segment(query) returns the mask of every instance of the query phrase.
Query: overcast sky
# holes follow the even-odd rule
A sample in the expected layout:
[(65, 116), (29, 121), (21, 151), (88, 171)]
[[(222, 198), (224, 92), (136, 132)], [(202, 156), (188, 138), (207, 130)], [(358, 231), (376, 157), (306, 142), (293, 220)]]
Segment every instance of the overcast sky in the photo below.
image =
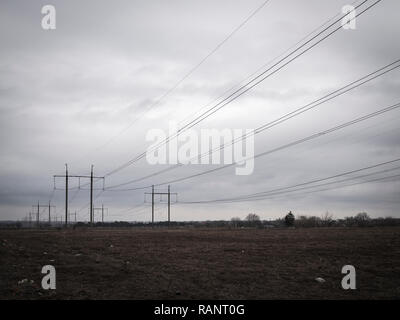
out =
[[(24, 219), (35, 202), (47, 203), (51, 197), (60, 218), (64, 209), (64, 190), (53, 191), (53, 174), (64, 174), (64, 164), (68, 162), (70, 174), (89, 175), (91, 163), (95, 166), (95, 175), (102, 176), (144, 151), (151, 144), (144, 138), (150, 128), (166, 129), (171, 121), (189, 121), (200, 110), (257, 70), (290, 48), (308, 34), (340, 13), (343, 6), (352, 2), (344, 0), (270, 0), (173, 91), (148, 112), (143, 112), (181, 79), (254, 12), (265, 0), (95, 1), (38, 1), (2, 0), (0, 4), (0, 165), (0, 219)], [(356, 19), (356, 30), (340, 30), (260, 84), (195, 127), (196, 131), (202, 128), (254, 129), (400, 58), (400, 1), (383, 0)], [(234, 197), (297, 184), (400, 158), (400, 110), (397, 109), (353, 126), (302, 144), (256, 159), (253, 175), (237, 176), (233, 167), (171, 185), (172, 192), (179, 192), (178, 201), (195, 201)], [(230, 219), (235, 216), (243, 218), (251, 211), (265, 219), (280, 217), (290, 210), (297, 215), (321, 215), (328, 211), (336, 217), (350, 216), (365, 210), (372, 216), (400, 216), (399, 180), (389, 182), (369, 183), (308, 194), (282, 196), (253, 202), (173, 205), (172, 220)], [(255, 152), (260, 153), (400, 102), (400, 67), (346, 94), (255, 136)], [(124, 210), (143, 203), (145, 190), (116, 192), (104, 191), (96, 200), (95, 205), (109, 207), (109, 219), (150, 220), (150, 205), (129, 211)], [(106, 187), (166, 169), (167, 165), (150, 165), (144, 159), (106, 178)], [(211, 169), (218, 166), (188, 165), (161, 175), (125, 186), (131, 188), (151, 185)], [(88, 220), (88, 190), (70, 190), (70, 211), (79, 210), (78, 219)], [(43, 30), (41, 7), (50, 3), (56, 7), (56, 30)], [(157, 204), (156, 220), (166, 220), (165, 204)], [(64, 188), (64, 180), (57, 180), (57, 188)], [(77, 180), (71, 180), (71, 187), (77, 186)], [(395, 168), (395, 164), (380, 169)], [(400, 174), (399, 170), (386, 174)]]

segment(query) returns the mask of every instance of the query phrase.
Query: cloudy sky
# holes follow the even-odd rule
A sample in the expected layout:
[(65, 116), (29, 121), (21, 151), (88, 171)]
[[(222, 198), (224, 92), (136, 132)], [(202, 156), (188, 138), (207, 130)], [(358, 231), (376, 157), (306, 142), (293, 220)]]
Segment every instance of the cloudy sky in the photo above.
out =
[[(264, 0), (88, 1), (65, 0), (39, 1), (3, 0), (0, 4), (0, 160), (0, 219), (23, 219), (38, 200), (45, 205), (51, 199), (60, 218), (64, 209), (64, 190), (53, 190), (53, 174), (63, 174), (67, 162), (70, 174), (88, 175), (93, 163), (96, 176), (103, 176), (145, 151), (151, 143), (145, 139), (149, 129), (166, 129), (172, 121), (183, 125), (229, 94), (229, 90), (257, 71), (262, 72), (278, 57), (295, 49), (299, 42), (342, 13), (342, 7), (352, 2), (344, 0), (271, 0), (264, 5)], [(182, 204), (188, 202), (235, 197), (298, 184), (400, 158), (400, 110), (396, 109), (365, 121), (295, 146), (256, 159), (253, 175), (237, 176), (233, 167), (172, 184), (171, 190), (178, 193), (178, 202), (172, 209), (172, 220), (229, 219), (234, 216), (244, 217), (251, 211), (266, 219), (280, 217), (290, 210), (299, 215), (321, 215), (328, 211), (336, 217), (350, 216), (365, 210), (372, 216), (399, 216), (399, 180), (373, 182), (309, 193), (290, 193), (257, 201), (226, 203)], [(357, 28), (339, 30), (249, 91), (194, 127), (195, 133), (202, 129), (254, 129), (376, 70), (400, 58), (400, 21), (398, 17), (400, 2), (396, 0), (383, 0), (355, 19)], [(343, 95), (255, 136), (255, 154), (260, 153), (308, 136), (400, 102), (400, 67)], [(143, 204), (145, 194), (149, 189), (103, 191), (99, 181), (95, 187), (95, 205), (109, 207), (109, 220), (149, 220), (151, 216), (149, 204)], [(130, 166), (106, 177), (106, 187), (142, 177), (164, 169), (170, 165), (149, 165), (144, 157)], [(218, 167), (214, 165), (186, 165), (165, 173), (124, 186), (119, 189), (143, 187), (187, 176)], [(87, 221), (89, 194), (86, 186), (77, 190), (78, 180), (70, 179), (70, 211), (78, 210), (78, 219)], [(52, 4), (56, 10), (56, 30), (42, 29), (42, 6)], [(399, 162), (375, 170), (394, 169), (390, 172), (349, 181), (358, 182), (399, 174)], [(157, 197), (156, 220), (166, 220), (166, 205)], [(376, 1), (369, 0), (360, 7), (358, 13)], [(56, 188), (64, 189), (64, 180), (56, 180)], [(349, 177), (375, 172), (370, 170)]]

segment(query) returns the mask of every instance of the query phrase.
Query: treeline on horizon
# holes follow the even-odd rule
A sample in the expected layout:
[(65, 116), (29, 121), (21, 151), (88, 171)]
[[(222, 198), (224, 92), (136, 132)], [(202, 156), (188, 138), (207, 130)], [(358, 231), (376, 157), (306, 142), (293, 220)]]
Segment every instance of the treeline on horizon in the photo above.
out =
[[(149, 222), (123, 221), (103, 222), (98, 222), (91, 224), (84, 222), (79, 222), (68, 225), (72, 228), (103, 227), (115, 228), (128, 227), (172, 227), (213, 228), (301, 228), (324, 227), (368, 227), (391, 226), (400, 226), (400, 218), (386, 217), (370, 218), (368, 214), (364, 212), (349, 217), (334, 219), (331, 214), (326, 213), (320, 217), (316, 216), (308, 216), (302, 215), (295, 217), (291, 212), (282, 218), (271, 220), (263, 220), (256, 214), (248, 214), (245, 219), (234, 217), (229, 220), (186, 221), (171, 221), (169, 224), (167, 221)], [(14, 229), (27, 228), (37, 228), (36, 223), (29, 223), (25, 221), (0, 221), (0, 228)], [(60, 228), (64, 225), (62, 223), (52, 224), (41, 222), (39, 227), (44, 228), (55, 227)]]

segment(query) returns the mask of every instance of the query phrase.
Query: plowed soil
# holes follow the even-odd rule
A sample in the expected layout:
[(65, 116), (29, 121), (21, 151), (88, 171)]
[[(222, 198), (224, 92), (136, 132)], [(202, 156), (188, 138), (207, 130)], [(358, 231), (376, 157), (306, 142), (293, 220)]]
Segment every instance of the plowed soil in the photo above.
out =
[[(143, 229), (139, 228), (123, 229), (108, 229), (94, 228), (70, 230), (0, 230), (0, 299), (7, 299), (400, 299), (400, 227), (374, 228), (257, 229)], [(344, 290), (340, 284), (343, 276), (341, 272), (343, 265), (353, 265), (356, 269), (356, 290)], [(56, 269), (56, 290), (44, 290), (41, 286), (42, 277), (41, 270), (44, 265), (53, 265)], [(323, 278), (325, 282), (315, 281), (317, 277)]]

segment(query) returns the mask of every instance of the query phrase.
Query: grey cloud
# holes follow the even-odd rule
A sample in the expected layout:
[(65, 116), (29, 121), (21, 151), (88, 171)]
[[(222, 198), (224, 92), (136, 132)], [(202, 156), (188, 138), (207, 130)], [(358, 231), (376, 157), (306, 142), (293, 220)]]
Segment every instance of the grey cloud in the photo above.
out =
[[(241, 22), (261, 1), (127, 1), (52, 1), (57, 10), (57, 30), (46, 32), (40, 26), (42, 1), (1, 1), (0, 20), (0, 144), (0, 219), (22, 218), (36, 200), (47, 201), (52, 191), (52, 175), (63, 171), (65, 161), (70, 164), (71, 172), (87, 174), (92, 162), (97, 174), (103, 174), (145, 150), (148, 145), (144, 137), (149, 128), (168, 128), (168, 121), (181, 120), (192, 114), (301, 39), (306, 34), (339, 12), (346, 1), (277, 1), (273, 0), (153, 110), (134, 123), (131, 128), (107, 145), (103, 144), (135, 120), (139, 114), (176, 83)], [(400, 29), (397, 16), (400, 6), (397, 0), (386, 0), (358, 19), (356, 30), (342, 30), (240, 98), (200, 124), (197, 128), (253, 128), (268, 122), (398, 58)], [(232, 168), (173, 185), (182, 200), (211, 199), (250, 193), (293, 184), (369, 165), (397, 157), (399, 153), (398, 110), (384, 116), (308, 143), (272, 154), (256, 161), (254, 175), (237, 177)], [(174, 206), (174, 215), (180, 219), (227, 219), (235, 215), (243, 216), (250, 211), (258, 212), (265, 218), (280, 216), (288, 209), (298, 213), (324, 213), (327, 209), (339, 216), (354, 214), (362, 208), (377, 215), (396, 215), (397, 202), (396, 183), (381, 183), (350, 189), (254, 202), (218, 205)], [(396, 102), (398, 98), (399, 74), (398, 70), (257, 136), (255, 142), (257, 152), (261, 152), (330, 127)], [(110, 208), (110, 212), (143, 203), (143, 191), (133, 192), (106, 192), (96, 201), (103, 201)], [(109, 185), (143, 176), (166, 167), (148, 165), (143, 161), (107, 179)], [(188, 166), (133, 185), (140, 186), (181, 177), (206, 170), (208, 166)], [(87, 203), (88, 191), (81, 191), (71, 203), (71, 209), (79, 209)], [(60, 209), (64, 206), (62, 191), (56, 191), (54, 201)], [(130, 219), (128, 213), (120, 218)]]

